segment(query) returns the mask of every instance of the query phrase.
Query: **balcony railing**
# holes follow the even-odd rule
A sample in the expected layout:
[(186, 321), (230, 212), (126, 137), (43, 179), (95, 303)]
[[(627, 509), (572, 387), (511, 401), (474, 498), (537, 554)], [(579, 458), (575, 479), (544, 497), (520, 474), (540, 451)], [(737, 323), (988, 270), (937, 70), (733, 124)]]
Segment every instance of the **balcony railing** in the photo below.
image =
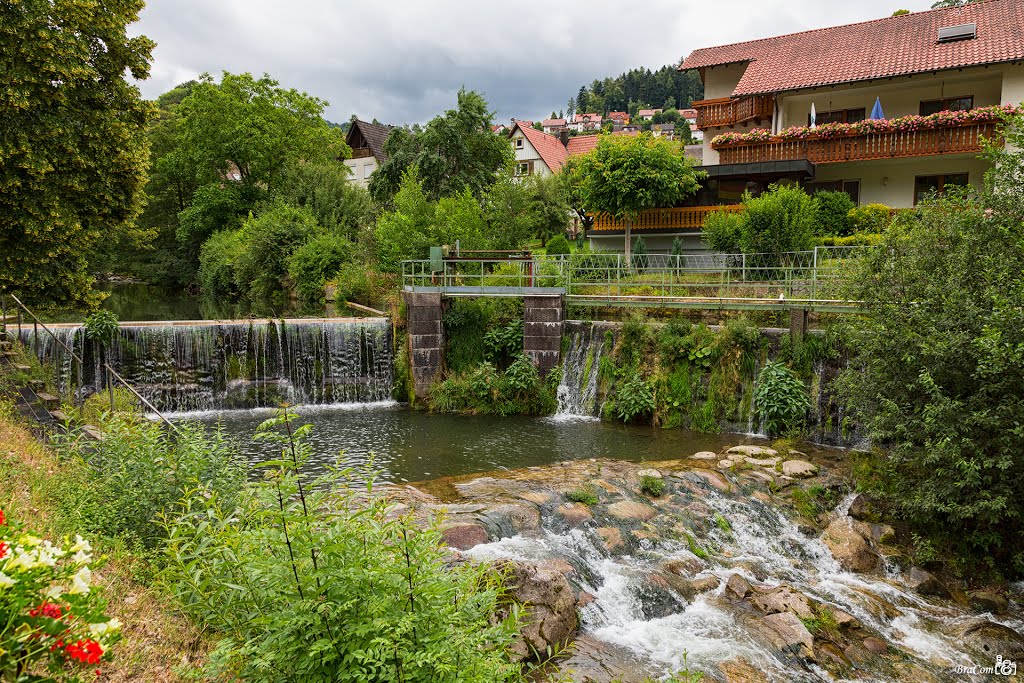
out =
[(981, 137), (994, 138), (997, 124), (991, 122), (981, 123), (974, 122), (941, 128), (870, 133), (821, 138), (812, 137), (786, 140), (775, 138), (762, 141), (716, 146), (720, 164), (733, 164), (796, 160), (807, 160), (815, 164), (948, 154), (977, 153), (982, 150)]
[[(699, 231), (703, 229), (706, 218), (710, 213), (721, 211), (737, 211), (742, 208), (738, 205), (733, 206), (715, 206), (687, 207), (656, 209), (642, 212), (632, 224), (631, 231), (655, 230)], [(596, 215), (590, 231), (595, 232), (624, 231), (626, 222), (616, 220), (608, 215)]]
[(367, 148), (353, 148), (351, 158), (354, 159), (367, 158), (373, 156), (371, 149)]
[(728, 126), (753, 120), (772, 119), (774, 104), (772, 96), (754, 96), (741, 98), (720, 98), (693, 102), (692, 107), (697, 110), (697, 125), (699, 129), (705, 129), (709, 127)]

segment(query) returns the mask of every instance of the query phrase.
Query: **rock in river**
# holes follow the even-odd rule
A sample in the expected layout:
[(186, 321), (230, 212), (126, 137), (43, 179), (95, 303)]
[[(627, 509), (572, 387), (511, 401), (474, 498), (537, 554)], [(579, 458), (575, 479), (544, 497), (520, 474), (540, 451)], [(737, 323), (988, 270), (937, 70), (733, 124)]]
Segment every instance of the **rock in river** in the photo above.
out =
[(575, 595), (564, 574), (555, 568), (536, 563), (518, 562), (507, 562), (511, 569), (506, 581), (516, 602), (526, 606), (526, 613), (520, 637), (511, 649), (519, 659), (529, 659), (536, 653), (544, 653), (548, 647), (566, 643), (574, 633), (578, 625)]
[(843, 517), (833, 521), (826, 529), (822, 537), (823, 542), (827, 545), (834, 557), (845, 570), (856, 572), (865, 572), (874, 570), (879, 566), (880, 558), (863, 537), (852, 527), (852, 520), (848, 517)]

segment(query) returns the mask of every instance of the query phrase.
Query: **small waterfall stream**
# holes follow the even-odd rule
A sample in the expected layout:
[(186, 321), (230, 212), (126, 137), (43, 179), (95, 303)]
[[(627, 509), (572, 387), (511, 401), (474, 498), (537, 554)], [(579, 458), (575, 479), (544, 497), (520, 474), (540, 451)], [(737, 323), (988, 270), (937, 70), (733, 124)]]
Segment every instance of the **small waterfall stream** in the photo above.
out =
[[(814, 683), (850, 680), (893, 681), (987, 681), (955, 672), (957, 666), (991, 665), (995, 656), (974, 649), (962, 639), (964, 628), (980, 619), (951, 601), (922, 597), (908, 588), (893, 565), (874, 575), (850, 573), (841, 568), (819, 537), (802, 532), (779, 508), (736, 493), (724, 493), (711, 486), (702, 486), (699, 509), (728, 521), (726, 529), (712, 524), (698, 542), (709, 554), (705, 559), (695, 555), (687, 542), (666, 528), (649, 540), (642, 540), (630, 554), (610, 554), (604, 548), (596, 524), (569, 529), (548, 518), (539, 532), (511, 536), (474, 548), (466, 553), (474, 558), (566, 562), (574, 568), (572, 579), (578, 588), (596, 598), (581, 610), (581, 631), (616, 650), (633, 654), (649, 676), (663, 676), (683, 668), (685, 651), (687, 668), (706, 673), (706, 680), (717, 680), (719, 663), (741, 656), (773, 683)], [(754, 585), (787, 585), (834, 610), (844, 611), (889, 643), (916, 673), (912, 675), (900, 669), (855, 673), (838, 678), (817, 664), (808, 663), (767, 646), (758, 632), (755, 613), (725, 595), (726, 580), (737, 573)], [(686, 566), (694, 579), (718, 577), (718, 587), (687, 600), (678, 596), (652, 608), (651, 579), (673, 561)], [(1016, 607), (1003, 617), (981, 616), (1020, 632), (1024, 629), (1024, 612)], [(847, 499), (832, 513), (841, 517)], [(683, 475), (693, 483), (700, 477)]]
[[(342, 320), (229, 322), (122, 326), (107, 350), (110, 365), (161, 411), (185, 411), (272, 406), (281, 402), (315, 404), (382, 401), (390, 398), (393, 374), (391, 327), (387, 320)], [(54, 332), (85, 361), (81, 374), (67, 351), (41, 330), (37, 339), (32, 329), (22, 331), (22, 340), (40, 359), (58, 368), (58, 387), (62, 393), (79, 392), (88, 395), (108, 386), (101, 358), (81, 327), (56, 327)]]
[(565, 354), (562, 366), (562, 378), (557, 390), (558, 409), (555, 418), (597, 418), (601, 413), (601, 406), (598, 401), (599, 369), (602, 354), (607, 353), (605, 334), (612, 326), (600, 323), (568, 321), (564, 327), (564, 333), (568, 340), (568, 348)]

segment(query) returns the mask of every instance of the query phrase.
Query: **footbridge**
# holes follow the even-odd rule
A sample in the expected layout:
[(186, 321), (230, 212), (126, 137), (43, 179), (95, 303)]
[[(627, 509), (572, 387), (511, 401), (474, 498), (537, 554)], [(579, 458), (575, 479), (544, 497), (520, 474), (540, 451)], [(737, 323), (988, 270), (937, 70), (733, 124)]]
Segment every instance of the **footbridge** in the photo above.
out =
[(402, 285), (407, 306), (414, 375), (418, 389), (428, 386), (441, 366), (444, 344), (442, 319), (443, 299), (451, 297), (514, 297), (524, 299), (524, 350), (544, 372), (557, 365), (565, 307), (681, 309), (727, 311), (773, 311), (790, 313), (790, 329), (796, 336), (805, 333), (810, 313), (858, 313), (861, 303), (842, 298), (843, 280), (851, 271), (849, 262), (863, 252), (861, 247), (819, 247), (808, 251), (767, 254), (705, 254), (687, 255), (637, 254), (627, 260), (622, 254), (582, 253), (560, 256), (470, 254), (402, 262)]

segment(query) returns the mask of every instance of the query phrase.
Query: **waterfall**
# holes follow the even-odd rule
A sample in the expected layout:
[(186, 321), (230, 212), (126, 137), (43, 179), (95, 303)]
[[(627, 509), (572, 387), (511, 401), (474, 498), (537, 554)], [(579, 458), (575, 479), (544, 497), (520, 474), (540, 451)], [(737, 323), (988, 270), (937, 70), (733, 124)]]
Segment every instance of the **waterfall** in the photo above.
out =
[(600, 361), (605, 350), (605, 332), (612, 327), (598, 323), (567, 321), (563, 329), (568, 341), (568, 347), (563, 361), (561, 381), (557, 390), (558, 409), (556, 417), (596, 417), (600, 415), (600, 409), (598, 392), (599, 384), (598, 378)]
[[(106, 352), (110, 365), (160, 411), (185, 411), (272, 406), (284, 402), (296, 404), (315, 404), (382, 401), (390, 398), (393, 375), (391, 328), (387, 320), (358, 321), (302, 320), (201, 323), (121, 326)], [(43, 331), (24, 330), (20, 338), (45, 363), (53, 365), (61, 394), (76, 392), (86, 395), (103, 390), (108, 384), (96, 346), (85, 338), (82, 326), (54, 328), (53, 332), (85, 361), (81, 373), (66, 350)]]

